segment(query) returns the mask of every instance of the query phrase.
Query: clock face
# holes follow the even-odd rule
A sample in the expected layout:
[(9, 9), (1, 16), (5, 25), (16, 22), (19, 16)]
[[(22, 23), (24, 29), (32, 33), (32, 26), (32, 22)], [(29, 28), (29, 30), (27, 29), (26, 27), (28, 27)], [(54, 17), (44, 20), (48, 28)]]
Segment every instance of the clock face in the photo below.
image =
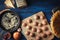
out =
[(20, 18), (18, 17), (19, 16), (12, 12), (6, 12), (2, 17), (1, 23), (6, 30), (11, 30), (12, 31), (16, 29), (20, 24)]

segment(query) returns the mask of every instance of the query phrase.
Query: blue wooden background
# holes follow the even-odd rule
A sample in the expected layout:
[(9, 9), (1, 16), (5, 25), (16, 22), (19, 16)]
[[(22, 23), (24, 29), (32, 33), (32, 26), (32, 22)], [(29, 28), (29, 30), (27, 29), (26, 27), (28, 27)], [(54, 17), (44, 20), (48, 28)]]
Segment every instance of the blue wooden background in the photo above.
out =
[[(11, 10), (17, 12), (17, 15), (18, 13), (21, 18), (22, 21), (24, 18), (28, 18), (27, 17), (32, 15), (36, 13), (36, 12), (43, 11), (44, 12), (49, 23), (50, 23), (50, 20), (52, 16), (52, 9), (56, 7), (60, 7), (60, 0), (27, 0), (28, 6), (25, 8), (17, 8), (13, 9), (15, 8), (10, 8)], [(4, 2), (6, 0), (0, 0), (0, 11), (6, 9)], [(22, 35), (21, 39), (19, 40), (26, 40), (24, 36)], [(54, 40), (60, 40), (60, 39), (59, 39), (55, 37)], [(14, 40), (12, 38), (9, 40)]]

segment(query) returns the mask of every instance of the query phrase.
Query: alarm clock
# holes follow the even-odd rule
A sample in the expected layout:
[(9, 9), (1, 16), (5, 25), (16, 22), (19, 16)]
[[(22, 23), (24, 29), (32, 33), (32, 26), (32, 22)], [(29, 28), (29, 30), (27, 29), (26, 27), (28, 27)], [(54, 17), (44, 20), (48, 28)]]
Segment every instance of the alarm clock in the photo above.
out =
[(17, 13), (12, 11), (9, 9), (4, 9), (6, 10), (2, 10), (0, 13), (0, 27), (4, 30), (11, 32), (15, 31), (17, 28), (18, 30), (18, 28), (20, 25), (20, 18), (17, 14)]

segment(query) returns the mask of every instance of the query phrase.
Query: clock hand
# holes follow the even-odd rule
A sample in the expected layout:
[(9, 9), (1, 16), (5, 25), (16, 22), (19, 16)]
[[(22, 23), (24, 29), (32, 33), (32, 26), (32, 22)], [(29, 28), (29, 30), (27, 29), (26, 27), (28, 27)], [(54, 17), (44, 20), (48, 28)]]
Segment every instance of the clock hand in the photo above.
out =
[(9, 18), (6, 14), (5, 17), (9, 19)]
[(15, 17), (14, 15), (13, 17), (9, 18), (11, 19)]
[(9, 20), (7, 21), (10, 23), (12, 18), (16, 17), (14, 16), (10, 18), (8, 17)]
[(5, 16), (8, 20), (8, 22), (10, 22), (10, 18), (6, 15)]

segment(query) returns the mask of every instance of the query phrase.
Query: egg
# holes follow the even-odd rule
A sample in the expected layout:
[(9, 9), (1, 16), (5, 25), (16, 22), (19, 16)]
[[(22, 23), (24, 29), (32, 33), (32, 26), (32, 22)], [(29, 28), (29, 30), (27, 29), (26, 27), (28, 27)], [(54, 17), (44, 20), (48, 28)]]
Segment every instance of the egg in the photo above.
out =
[(16, 40), (18, 40), (21, 36), (22, 35), (18, 32), (14, 32), (13, 34), (13, 38)]

